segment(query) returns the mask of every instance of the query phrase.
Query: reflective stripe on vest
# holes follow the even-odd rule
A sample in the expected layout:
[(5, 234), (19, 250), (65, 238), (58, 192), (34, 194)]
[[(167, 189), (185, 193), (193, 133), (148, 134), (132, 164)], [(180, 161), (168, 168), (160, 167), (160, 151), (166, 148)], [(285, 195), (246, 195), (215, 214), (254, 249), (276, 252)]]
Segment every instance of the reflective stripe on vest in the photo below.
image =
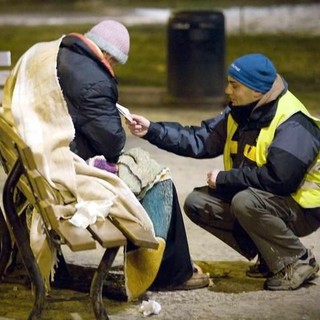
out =
[[(314, 121), (320, 128), (320, 120), (314, 117), (312, 117), (302, 103), (289, 91), (279, 99), (276, 113), (272, 121), (268, 127), (261, 129), (257, 141), (256, 149), (244, 150), (246, 157), (256, 162), (258, 167), (260, 167), (266, 163), (268, 149), (274, 138), (275, 132), (278, 126), (294, 114), (298, 112), (301, 112)], [(302, 182), (299, 188), (295, 193), (290, 195), (303, 207), (306, 208), (320, 207), (320, 153), (319, 153), (313, 165), (309, 169)], [(238, 124), (234, 120), (231, 115), (228, 115), (227, 130), (228, 134), (224, 150), (224, 164), (225, 170), (230, 170), (232, 167), (231, 151), (230, 147), (232, 144), (232, 138), (237, 129)], [(253, 153), (255, 150), (255, 156)]]

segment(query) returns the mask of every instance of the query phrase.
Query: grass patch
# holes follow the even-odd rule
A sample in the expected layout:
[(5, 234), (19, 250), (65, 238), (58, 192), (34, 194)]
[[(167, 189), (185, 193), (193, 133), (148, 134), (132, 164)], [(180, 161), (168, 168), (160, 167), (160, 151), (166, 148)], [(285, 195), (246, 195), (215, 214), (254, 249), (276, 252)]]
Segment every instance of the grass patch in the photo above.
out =
[(210, 291), (228, 293), (234, 293), (234, 294), (246, 292), (257, 291), (262, 291), (263, 289), (265, 279), (250, 278), (246, 276), (246, 271), (251, 264), (247, 262), (241, 261), (197, 261), (196, 263), (202, 268), (203, 272), (208, 273), (210, 277), (211, 281), (209, 288)]
[[(318, 45), (320, 41), (320, 36), (272, 34), (263, 34), (259, 35), (231, 35), (226, 38), (225, 58), (227, 67), (232, 60), (243, 54), (251, 52), (261, 52), (267, 55), (274, 63), (278, 71), (289, 84), (289, 89), (300, 98), (310, 110), (317, 111), (317, 99), (320, 82), (320, 63)], [(135, 26), (129, 28), (131, 39), (130, 57), (126, 65), (117, 67), (116, 72), (121, 86), (145, 86), (166, 87), (167, 81), (167, 28), (163, 26)], [(23, 53), (36, 42), (47, 41), (56, 39), (63, 35), (73, 31), (84, 33), (93, 26), (85, 23), (85, 25), (39, 26), (0, 26), (0, 50), (12, 50), (13, 65)]]

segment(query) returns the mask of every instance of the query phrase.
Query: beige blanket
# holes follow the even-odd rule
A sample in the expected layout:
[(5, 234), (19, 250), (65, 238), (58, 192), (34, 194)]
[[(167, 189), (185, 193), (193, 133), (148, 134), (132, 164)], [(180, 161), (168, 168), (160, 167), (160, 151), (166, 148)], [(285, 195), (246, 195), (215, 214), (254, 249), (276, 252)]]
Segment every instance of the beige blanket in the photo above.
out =
[[(37, 166), (41, 172), (52, 186), (60, 192), (63, 204), (70, 204), (70, 211), (62, 218), (71, 218), (76, 211), (75, 205), (84, 202), (88, 205), (103, 200), (111, 200), (113, 203), (108, 214), (124, 217), (138, 222), (154, 235), (152, 223), (144, 209), (131, 191), (124, 182), (115, 175), (89, 166), (80, 158), (70, 151), (69, 146), (74, 137), (74, 127), (58, 82), (56, 71), (56, 63), (59, 46), (62, 38), (55, 41), (37, 44), (32, 47), (22, 56), (13, 70), (5, 86), (3, 104), (1, 115), (16, 128), (19, 134), (31, 148), (35, 156)], [(31, 228), (31, 244), (49, 289), (49, 274), (53, 272), (53, 266), (55, 262), (54, 254), (46, 255), (50, 249), (47, 244), (38, 240), (44, 239), (39, 227), (40, 219), (36, 217)]]

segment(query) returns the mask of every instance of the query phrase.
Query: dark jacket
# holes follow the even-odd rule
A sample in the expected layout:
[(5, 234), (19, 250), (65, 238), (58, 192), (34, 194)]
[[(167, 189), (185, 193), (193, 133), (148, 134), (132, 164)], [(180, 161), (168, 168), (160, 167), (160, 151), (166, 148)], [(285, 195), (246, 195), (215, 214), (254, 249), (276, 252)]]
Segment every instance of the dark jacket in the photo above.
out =
[(286, 196), (296, 191), (308, 168), (316, 157), (320, 149), (320, 130), (314, 122), (301, 113), (295, 114), (277, 128), (274, 139), (269, 149), (266, 165), (259, 168), (255, 163), (244, 156), (244, 146), (248, 144), (254, 147), (261, 128), (269, 125), (275, 114), (279, 97), (254, 110), (254, 105), (234, 108), (228, 105), (219, 116), (202, 122), (200, 126), (182, 126), (177, 123), (163, 122), (151, 123), (148, 133), (144, 138), (160, 148), (183, 156), (202, 159), (207, 158), (213, 158), (223, 154), (227, 133), (227, 119), (230, 112), (239, 125), (232, 139), (238, 142), (238, 149), (233, 158), (233, 169), (228, 171), (221, 171), (217, 177), (217, 191), (231, 195), (249, 187), (253, 187), (276, 194)]
[(79, 38), (73, 35), (63, 37), (58, 55), (57, 66), (57, 72), (59, 80), (75, 129), (75, 136), (74, 140), (71, 144), (71, 150), (77, 154), (85, 160), (96, 155), (102, 155), (110, 162), (116, 162), (124, 146), (126, 137), (116, 105), (118, 98), (117, 82), (110, 72), (99, 60), (91, 49)]

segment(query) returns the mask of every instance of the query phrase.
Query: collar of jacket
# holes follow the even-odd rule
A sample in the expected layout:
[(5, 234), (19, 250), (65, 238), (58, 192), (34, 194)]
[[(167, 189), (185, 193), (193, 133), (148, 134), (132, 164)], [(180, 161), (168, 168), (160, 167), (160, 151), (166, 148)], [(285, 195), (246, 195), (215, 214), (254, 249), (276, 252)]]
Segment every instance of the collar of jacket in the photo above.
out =
[(83, 42), (85, 43), (98, 59), (109, 71), (114, 78), (115, 76), (115, 74), (113, 69), (111, 65), (104, 56), (102, 52), (99, 48), (99, 47), (94, 44), (91, 40), (87, 38), (83, 35), (78, 33), (71, 33), (68, 35), (73, 36), (74, 36), (78, 38)]
[(268, 126), (274, 117), (276, 112), (279, 99), (287, 90), (287, 84), (279, 74), (278, 74), (276, 79), (273, 84), (272, 88), (265, 94), (263, 96), (258, 102), (252, 111), (250, 115), (250, 122), (259, 123), (258, 127), (264, 127)]
[(287, 85), (283, 78), (278, 74), (277, 73), (277, 77), (273, 84), (273, 85), (269, 91), (262, 96), (262, 97), (257, 104), (254, 110), (263, 106), (270, 103), (271, 102), (278, 99), (281, 96), (288, 90)]

